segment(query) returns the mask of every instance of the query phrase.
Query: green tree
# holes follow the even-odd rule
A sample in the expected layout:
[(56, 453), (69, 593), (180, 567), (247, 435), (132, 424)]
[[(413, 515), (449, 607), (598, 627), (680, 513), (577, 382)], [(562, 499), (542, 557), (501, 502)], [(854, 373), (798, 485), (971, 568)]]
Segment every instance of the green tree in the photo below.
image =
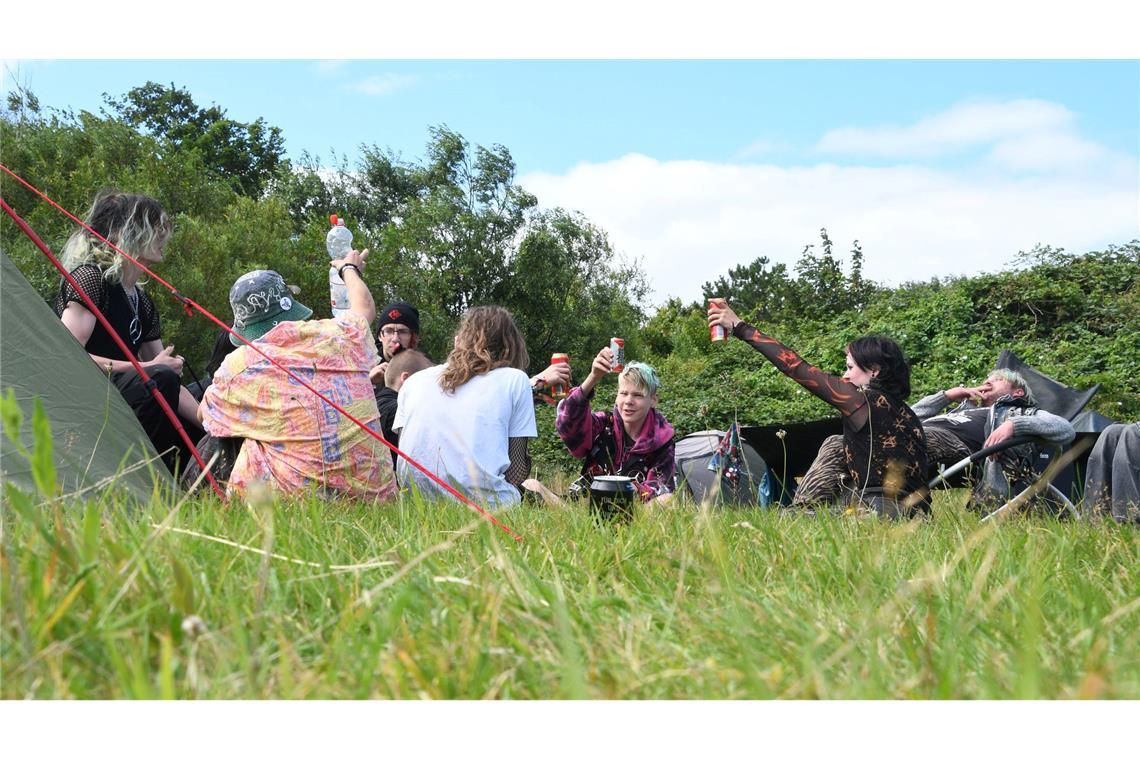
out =
[(158, 139), (179, 152), (197, 152), (206, 168), (231, 183), (235, 190), (248, 197), (262, 197), (284, 162), (284, 142), (280, 128), (268, 126), (262, 118), (246, 123), (227, 118), (225, 110), (215, 105), (205, 108), (196, 104), (189, 92), (172, 84), (167, 87), (154, 82), (148, 82), (119, 97), (104, 96), (104, 100), (114, 115), (126, 124)]
[(762, 255), (749, 264), (733, 267), (726, 276), (701, 286), (704, 299), (720, 297), (728, 300), (739, 314), (767, 321), (784, 312), (792, 292), (792, 281), (787, 272), (787, 266), (781, 263), (772, 265), (768, 257)]

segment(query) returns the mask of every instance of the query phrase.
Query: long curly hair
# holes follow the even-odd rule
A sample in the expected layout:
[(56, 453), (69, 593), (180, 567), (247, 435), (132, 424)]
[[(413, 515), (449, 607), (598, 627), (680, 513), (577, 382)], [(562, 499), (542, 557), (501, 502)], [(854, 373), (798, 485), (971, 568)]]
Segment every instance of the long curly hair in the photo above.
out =
[[(174, 230), (172, 222), (157, 200), (145, 195), (120, 192), (115, 190), (104, 190), (97, 195), (84, 221), (91, 228), (127, 254), (136, 258), (155, 244), (164, 245)], [(96, 264), (103, 272), (104, 278), (111, 282), (121, 281), (123, 265), (126, 261), (122, 255), (82, 227), (70, 236), (62, 251), (62, 261), (69, 272), (84, 264)]]
[(525, 371), (529, 364), (529, 359), (524, 338), (515, 323), (511, 314), (506, 308), (491, 305), (473, 307), (464, 314), (455, 337), (455, 346), (447, 358), (447, 366), (440, 376), (439, 381), (445, 392), (451, 393), (472, 378), (501, 367), (511, 367)]
[(878, 375), (871, 381), (870, 386), (905, 401), (910, 394), (910, 367), (902, 348), (893, 340), (884, 336), (870, 335), (853, 340), (846, 348), (858, 366), (866, 371), (878, 369)]

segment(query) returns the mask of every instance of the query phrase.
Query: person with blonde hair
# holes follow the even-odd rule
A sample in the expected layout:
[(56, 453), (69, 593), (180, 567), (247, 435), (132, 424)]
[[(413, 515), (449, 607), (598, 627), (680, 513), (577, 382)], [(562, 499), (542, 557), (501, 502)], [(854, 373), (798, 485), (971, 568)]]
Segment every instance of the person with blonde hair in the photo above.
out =
[(197, 423), (197, 400), (179, 383), (184, 361), (171, 346), (162, 346), (161, 321), (153, 300), (139, 284), (141, 268), (121, 254), (120, 250), (149, 267), (161, 263), (174, 225), (157, 200), (145, 195), (106, 190), (96, 197), (84, 223), (112, 245), (82, 227), (73, 233), (63, 248), (62, 262), (78, 285), (78, 290), (63, 277), (53, 305), (55, 313), (124, 397), (172, 473), (190, 461), (190, 451), (118, 344), (89, 309), (79, 291), (88, 296), (132, 354), (139, 361), (180, 420), (191, 440), (197, 440), (204, 433)]
[[(499, 306), (477, 306), (464, 313), (454, 340), (454, 347), (444, 364), (424, 369), (408, 377), (399, 392), (393, 429), (398, 433), (401, 450), (473, 500), (492, 508), (518, 504), (531, 465), (527, 439), (537, 437), (530, 381), (524, 370), (530, 364), (525, 341), (508, 310)], [(426, 494), (448, 493), (401, 457), (396, 470), (401, 484), (410, 484)]]
[(674, 428), (657, 409), (660, 380), (652, 366), (639, 362), (631, 362), (618, 374), (618, 390), (613, 410), (593, 412), (590, 405), (597, 383), (611, 373), (613, 356), (609, 346), (602, 348), (593, 361), (589, 375), (557, 407), (556, 430), (573, 457), (583, 460), (582, 477), (589, 479), (599, 475), (619, 475), (631, 477), (642, 500), (669, 500), (674, 490)]

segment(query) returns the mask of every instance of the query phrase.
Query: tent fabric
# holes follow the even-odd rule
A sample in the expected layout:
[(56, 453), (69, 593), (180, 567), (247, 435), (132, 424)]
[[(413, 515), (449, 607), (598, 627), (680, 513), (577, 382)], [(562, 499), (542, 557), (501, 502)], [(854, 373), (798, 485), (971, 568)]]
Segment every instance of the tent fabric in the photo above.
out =
[[(12, 388), (23, 416), (19, 440), (29, 452), (33, 445), (32, 421), (35, 397), (40, 399), (51, 426), (57, 480), (66, 494), (109, 480), (106, 486), (128, 494), (137, 500), (149, 500), (156, 484), (167, 489), (175, 484), (129, 406), (4, 252), (0, 252), (0, 392), (6, 397)], [(25, 491), (35, 491), (30, 464), (7, 438), (0, 439), (0, 476)], [(123, 470), (148, 459), (151, 463), (127, 473)]]
[[(760, 488), (768, 469), (764, 459), (742, 438), (740, 442), (740, 453), (743, 460), (743, 470), (735, 485), (707, 467), (725, 433), (724, 431), (706, 430), (691, 433), (676, 441), (674, 453), (676, 464), (675, 474), (677, 491), (687, 486), (694, 500), (700, 503), (715, 496), (714, 504), (757, 505), (760, 501)], [(719, 477), (720, 483), (719, 492), (713, 494)]]

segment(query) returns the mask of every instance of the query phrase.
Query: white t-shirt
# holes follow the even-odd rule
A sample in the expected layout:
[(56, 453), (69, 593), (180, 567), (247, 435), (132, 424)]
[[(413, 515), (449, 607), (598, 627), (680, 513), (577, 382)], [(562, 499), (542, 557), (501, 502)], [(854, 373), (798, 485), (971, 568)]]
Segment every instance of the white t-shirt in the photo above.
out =
[[(438, 382), (446, 364), (419, 371), (408, 378), (400, 389), (393, 429), (398, 432), (400, 449), (481, 506), (504, 506), (520, 502), (519, 491), (505, 479), (509, 464), (508, 437), (537, 437), (531, 387), (527, 375), (520, 370), (502, 367), (472, 378), (451, 394), (445, 393)], [(447, 494), (442, 488), (401, 457), (397, 466), (400, 484), (414, 483), (424, 494)]]

